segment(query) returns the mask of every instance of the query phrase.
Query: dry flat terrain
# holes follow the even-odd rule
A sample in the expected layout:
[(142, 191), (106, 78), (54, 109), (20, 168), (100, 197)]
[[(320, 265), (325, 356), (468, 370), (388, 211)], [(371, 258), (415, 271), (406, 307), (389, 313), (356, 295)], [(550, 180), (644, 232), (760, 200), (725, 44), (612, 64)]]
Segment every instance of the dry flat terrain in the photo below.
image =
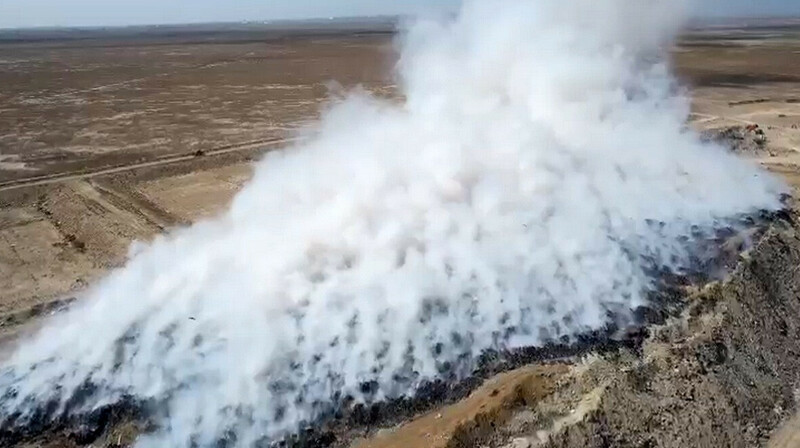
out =
[(379, 95), (391, 92), (390, 75), (394, 59), (392, 36), (377, 23), (367, 29), (357, 24), (344, 24), (333, 30), (312, 23), (308, 29), (287, 30), (251, 27), (241, 29), (193, 28), (74, 32), (56, 36), (48, 33), (0, 36), (0, 273), (0, 311), (9, 326), (40, 310), (27, 308), (68, 297), (111, 267), (123, 263), (131, 240), (147, 240), (159, 232), (220, 212), (249, 177), (251, 162), (268, 149), (286, 145), (294, 130), (316, 116), (334, 81), (347, 88), (360, 84)]
[[(333, 28), (309, 23), (308, 29), (283, 30), (263, 27), (146, 29), (0, 35), (0, 273), (0, 315), (14, 314), (41, 303), (68, 298), (110, 267), (123, 263), (131, 240), (147, 240), (158, 232), (215, 214), (224, 208), (250, 175), (250, 163), (266, 150), (285, 145), (293, 130), (317, 116), (333, 82), (349, 87), (359, 84), (380, 95), (394, 95), (392, 68), (396, 58), (391, 34), (383, 24), (352, 24)], [(694, 99), (693, 126), (703, 129), (758, 123), (769, 138), (768, 151), (752, 154), (772, 169), (800, 182), (794, 168), (800, 159), (800, 26), (703, 29), (687, 36), (675, 50), (675, 62)], [(20, 320), (10, 315), (7, 326)]]
[(800, 54), (800, 26), (787, 25), (741, 28), (723, 28), (698, 30), (685, 37), (674, 51), (674, 61), (681, 79), (689, 87), (693, 102), (692, 125), (699, 130), (758, 124), (765, 132), (768, 140), (767, 150), (752, 154), (766, 165), (788, 175), (793, 182), (792, 168), (800, 161), (796, 158), (800, 149)]
[[(33, 318), (75, 297), (86, 285), (124, 261), (130, 243), (220, 212), (250, 176), (252, 162), (269, 149), (283, 146), (298, 127), (316, 117), (334, 79), (345, 86), (360, 84), (379, 95), (396, 95), (390, 71), (396, 58), (386, 24), (350, 24), (338, 27), (315, 25), (293, 30), (254, 26), (231, 29), (217, 27), (15, 34), (0, 34), (0, 330), (8, 337)], [(767, 143), (742, 152), (800, 187), (800, 26), (770, 24), (694, 30), (674, 50), (675, 66), (693, 98), (692, 126), (702, 130), (759, 124)], [(482, 440), (494, 447), (509, 441), (489, 435), (501, 422), (509, 438), (531, 426), (534, 416), (511, 412), (510, 407), (534, 401), (552, 425), (541, 437), (578, 423), (619, 399), (646, 406), (631, 394), (604, 395), (618, 366), (601, 359), (579, 367), (551, 366), (531, 367), (495, 378), (468, 400), (362, 442), (365, 447), (400, 446), (471, 446), (469, 441)], [(797, 424), (789, 424), (773, 441), (775, 447), (797, 446)], [(676, 360), (665, 345), (650, 344), (648, 357), (667, 364)], [(675, 378), (653, 374), (661, 388), (669, 388)], [(714, 385), (697, 387), (697, 395), (718, 393)], [(751, 434), (747, 440), (767, 440), (771, 434)], [(515, 442), (521, 447), (534, 445), (531, 438)], [(732, 440), (747, 427), (728, 433)], [(719, 297), (735, 296), (732, 288)]]

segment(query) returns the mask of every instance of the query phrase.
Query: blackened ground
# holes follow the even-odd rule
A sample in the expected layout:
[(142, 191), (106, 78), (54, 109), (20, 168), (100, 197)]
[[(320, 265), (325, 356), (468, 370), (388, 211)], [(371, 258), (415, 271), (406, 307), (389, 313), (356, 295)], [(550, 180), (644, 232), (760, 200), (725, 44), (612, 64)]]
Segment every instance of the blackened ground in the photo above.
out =
[[(651, 273), (659, 278), (659, 288), (653, 292), (648, 306), (635, 310), (633, 319), (622, 319), (612, 310), (608, 311), (611, 323), (604, 329), (588, 333), (574, 339), (556, 340), (539, 347), (529, 347), (506, 351), (487, 351), (478, 360), (471, 376), (459, 381), (446, 374), (439, 380), (424, 384), (410, 397), (366, 404), (355, 403), (352, 397), (340, 397), (317, 422), (281, 442), (263, 441), (263, 447), (320, 448), (342, 448), (379, 428), (395, 425), (442, 405), (453, 403), (465, 398), (488, 378), (526, 365), (568, 361), (590, 353), (605, 355), (622, 351), (637, 352), (649, 335), (648, 326), (662, 324), (670, 317), (677, 317), (684, 309), (687, 290), (717, 279), (736, 265), (742, 252), (750, 248), (770, 226), (793, 222), (791, 214), (788, 209), (776, 212), (763, 212), (731, 220), (712, 235), (695, 234), (686, 238), (693, 246), (694, 258), (683, 272), (671, 272), (652, 266)], [(120, 424), (133, 422), (143, 432), (155, 430), (157, 424), (151, 417), (158, 404), (141, 402), (134, 397), (128, 397), (112, 405), (83, 414), (73, 412), (97, 392), (92, 384), (87, 384), (72, 399), (64, 412), (56, 414), (57, 402), (43, 405), (33, 418), (20, 421), (17, 416), (9, 416), (0, 423), (0, 446), (7, 447), (25, 446), (37, 440), (60, 440), (73, 446), (88, 446), (108, 437), (109, 432)], [(217, 443), (220, 448), (234, 445), (236, 434), (230, 434)], [(709, 364), (721, 356), (719, 350), (710, 349), (706, 357)], [(364, 383), (361, 388), (366, 392), (375, 388), (376, 384)], [(117, 446), (113, 442), (104, 446)]]

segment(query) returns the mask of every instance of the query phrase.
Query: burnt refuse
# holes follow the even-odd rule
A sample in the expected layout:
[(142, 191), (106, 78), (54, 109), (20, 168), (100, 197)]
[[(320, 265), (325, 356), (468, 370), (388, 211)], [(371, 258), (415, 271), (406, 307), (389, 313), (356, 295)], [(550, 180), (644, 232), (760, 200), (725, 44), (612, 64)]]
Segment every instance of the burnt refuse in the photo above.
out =
[[(741, 253), (751, 247), (770, 226), (792, 225), (793, 215), (786, 209), (775, 212), (761, 212), (727, 220), (709, 235), (698, 230), (682, 241), (690, 252), (689, 263), (678, 270), (654, 264), (647, 255), (639, 255), (646, 271), (655, 279), (655, 288), (649, 292), (647, 305), (625, 313), (612, 309), (607, 310), (608, 324), (603, 328), (587, 332), (572, 338), (555, 336), (538, 346), (510, 348), (500, 342), (497, 348), (485, 351), (476, 359), (463, 358), (463, 363), (442, 363), (439, 379), (418, 384), (414, 390), (393, 398), (382, 400), (367, 398), (379, 396), (377, 382), (365, 381), (359, 391), (368, 399), (360, 401), (351, 396), (336, 394), (327, 402), (314, 403), (319, 418), (280, 440), (261, 440), (256, 447), (345, 447), (350, 440), (378, 428), (396, 424), (441, 405), (456, 402), (466, 397), (487, 379), (499, 373), (534, 363), (562, 362), (590, 353), (613, 354), (622, 350), (637, 352), (648, 335), (650, 325), (664, 323), (669, 317), (678, 315), (683, 311), (686, 288), (718, 279), (736, 265)], [(85, 406), (102, 389), (88, 382), (65, 403), (53, 401), (39, 404), (35, 413), (6, 415), (0, 420), (0, 446), (14, 447), (45, 436), (51, 436), (78, 446), (86, 446), (96, 443), (118, 424), (134, 422), (146, 432), (158, 430), (159, 417), (163, 412), (163, 402), (142, 400), (133, 396), (124, 396), (112, 404), (85, 411)], [(727, 350), (723, 344), (710, 344), (698, 353), (698, 360), (705, 369), (713, 369), (727, 359)], [(232, 428), (219, 439), (217, 447), (236, 446), (236, 431)], [(5, 390), (0, 398), (0, 402), (14, 398), (15, 390)], [(397, 379), (399, 385), (413, 385), (413, 376)], [(470, 373), (466, 375), (460, 374), (467, 367)], [(437, 311), (433, 303), (430, 313)], [(286, 387), (276, 383), (270, 387)], [(431, 347), (434, 352), (442, 347)], [(4, 375), (15, 375), (7, 370)], [(664, 223), (651, 223), (656, 227)]]

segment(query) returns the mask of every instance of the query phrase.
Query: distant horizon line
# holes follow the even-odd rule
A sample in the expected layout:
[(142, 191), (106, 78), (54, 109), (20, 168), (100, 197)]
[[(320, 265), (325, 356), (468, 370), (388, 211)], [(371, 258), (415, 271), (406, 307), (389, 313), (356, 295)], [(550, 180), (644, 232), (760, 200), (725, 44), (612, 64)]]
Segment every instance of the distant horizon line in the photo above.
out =
[[(232, 21), (205, 21), (173, 22), (141, 23), (105, 25), (51, 25), (12, 27), (0, 27), (0, 32), (63, 31), (73, 30), (80, 31), (120, 30), (150, 28), (176, 28), (196, 26), (201, 26), (270, 25), (301, 23), (321, 23), (343, 21), (398, 21), (415, 16), (412, 14), (382, 14), (384, 15), (341, 16), (298, 18), (257, 19)], [(729, 21), (785, 21), (800, 24), (800, 14), (788, 16), (784, 15), (745, 16), (718, 16), (696, 17), (689, 20), (688, 25), (713, 22), (717, 23)]]
[(256, 19), (247, 20), (205, 21), (142, 23), (106, 25), (50, 25), (15, 27), (0, 27), (0, 32), (17, 31), (40, 31), (63, 30), (105, 30), (139, 28), (172, 27), (207, 26), (288, 24), (295, 23), (323, 23), (333, 21), (376, 20), (399, 20), (413, 15), (389, 14), (383, 15), (345, 16), (298, 18)]

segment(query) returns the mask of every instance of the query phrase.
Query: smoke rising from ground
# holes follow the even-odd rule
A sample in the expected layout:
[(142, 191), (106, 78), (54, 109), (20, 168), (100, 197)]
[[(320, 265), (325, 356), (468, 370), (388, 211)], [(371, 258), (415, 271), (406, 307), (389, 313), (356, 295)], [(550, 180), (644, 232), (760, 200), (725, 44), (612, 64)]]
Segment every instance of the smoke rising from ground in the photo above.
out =
[[(488, 349), (537, 344), (598, 329), (643, 304), (654, 283), (647, 273), (652, 266), (680, 271), (689, 261), (691, 238), (701, 238), (733, 216), (778, 207), (782, 185), (746, 162), (736, 158), (685, 129), (689, 101), (677, 89), (662, 56), (664, 47), (679, 29), (683, 10), (678, 1), (468, 1), (454, 22), (417, 22), (403, 37), (399, 76), (407, 100), (402, 106), (355, 93), (329, 110), (304, 144), (268, 155), (226, 214), (133, 248), (130, 262), (93, 287), (84, 300), (20, 346), (0, 378), (0, 415), (23, 422), (44, 404), (57, 400), (61, 410), (76, 413), (131, 396), (159, 404), (158, 430), (139, 439), (140, 447), (210, 446), (225, 436), (239, 447), (276, 439), (312, 420), (346, 395), (367, 402), (410, 393), (422, 382), (444, 375), (455, 378), (469, 374), (477, 355)], [(80, 390), (83, 400), (70, 400)]]

